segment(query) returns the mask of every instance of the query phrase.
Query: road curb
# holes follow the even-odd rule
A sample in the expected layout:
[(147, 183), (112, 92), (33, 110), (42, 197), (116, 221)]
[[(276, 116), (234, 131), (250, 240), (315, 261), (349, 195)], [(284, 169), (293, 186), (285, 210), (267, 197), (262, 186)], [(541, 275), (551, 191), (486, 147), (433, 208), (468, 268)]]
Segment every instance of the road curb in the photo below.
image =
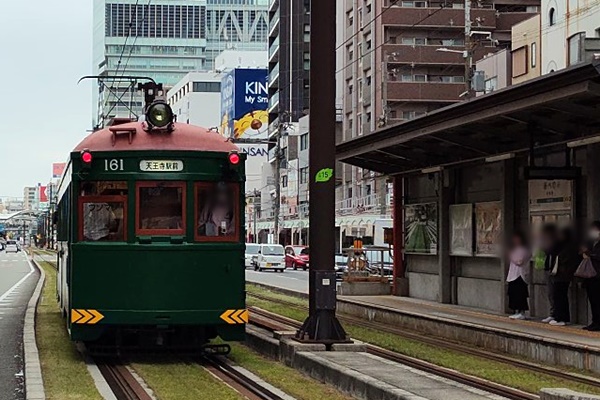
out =
[(25, 369), (25, 391), (27, 400), (46, 400), (42, 376), (41, 367), (35, 333), (35, 324), (36, 312), (46, 275), (42, 268), (37, 265), (32, 258), (27, 260), (40, 272), (40, 277), (33, 294), (27, 306), (24, 322), (23, 338)]

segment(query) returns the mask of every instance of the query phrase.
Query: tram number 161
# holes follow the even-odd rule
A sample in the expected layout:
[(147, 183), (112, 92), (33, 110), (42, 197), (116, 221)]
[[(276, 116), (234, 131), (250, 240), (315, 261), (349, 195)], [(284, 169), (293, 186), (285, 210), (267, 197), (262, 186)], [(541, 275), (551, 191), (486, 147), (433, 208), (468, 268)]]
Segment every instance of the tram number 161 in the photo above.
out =
[(123, 159), (112, 159), (110, 160), (105, 160), (104, 163), (105, 171), (124, 171), (124, 166)]

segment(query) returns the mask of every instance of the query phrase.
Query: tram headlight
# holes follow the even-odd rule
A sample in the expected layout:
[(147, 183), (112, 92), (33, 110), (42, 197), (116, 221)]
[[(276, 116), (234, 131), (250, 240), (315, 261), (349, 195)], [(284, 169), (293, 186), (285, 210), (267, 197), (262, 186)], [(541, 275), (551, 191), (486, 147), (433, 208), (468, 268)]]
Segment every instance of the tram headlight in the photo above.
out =
[(172, 110), (169, 105), (162, 101), (157, 101), (149, 106), (146, 112), (146, 123), (149, 125), (150, 129), (156, 128), (159, 129), (167, 128), (171, 127), (174, 120), (174, 115)]

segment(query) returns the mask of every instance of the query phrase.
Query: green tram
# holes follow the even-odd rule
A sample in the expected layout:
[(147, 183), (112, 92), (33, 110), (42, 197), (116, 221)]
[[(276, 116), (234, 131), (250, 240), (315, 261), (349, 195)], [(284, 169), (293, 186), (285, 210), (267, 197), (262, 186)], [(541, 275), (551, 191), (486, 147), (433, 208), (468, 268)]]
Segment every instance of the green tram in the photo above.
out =
[(133, 348), (200, 349), (227, 353), (228, 346), (210, 346), (209, 341), (218, 336), (227, 341), (243, 340), (248, 314), (245, 305), (244, 232), (244, 209), (245, 155), (238, 153), (237, 147), (218, 133), (190, 125), (174, 123), (169, 105), (159, 102), (149, 106), (145, 122), (116, 121), (113, 125), (90, 134), (72, 151), (58, 190), (58, 204), (55, 220), (57, 225), (58, 257), (57, 295), (72, 340), (85, 342), (90, 348)]

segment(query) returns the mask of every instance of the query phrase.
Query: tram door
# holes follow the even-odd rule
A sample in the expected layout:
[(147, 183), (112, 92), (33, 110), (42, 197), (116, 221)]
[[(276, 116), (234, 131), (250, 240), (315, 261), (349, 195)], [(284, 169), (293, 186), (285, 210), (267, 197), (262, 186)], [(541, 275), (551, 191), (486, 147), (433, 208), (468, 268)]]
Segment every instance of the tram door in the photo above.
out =
[[(554, 224), (559, 228), (571, 226), (574, 219), (574, 181), (568, 180), (530, 180), (529, 185), (529, 219), (531, 232), (535, 242), (543, 226), (550, 223)], [(548, 302), (546, 288), (546, 274), (542, 271), (534, 270), (532, 274), (532, 280), (530, 301), (533, 315), (541, 316), (547, 316), (548, 310)], [(573, 284), (570, 292), (571, 319), (575, 321), (578, 315), (587, 318), (587, 311), (582, 300), (582, 292)]]

